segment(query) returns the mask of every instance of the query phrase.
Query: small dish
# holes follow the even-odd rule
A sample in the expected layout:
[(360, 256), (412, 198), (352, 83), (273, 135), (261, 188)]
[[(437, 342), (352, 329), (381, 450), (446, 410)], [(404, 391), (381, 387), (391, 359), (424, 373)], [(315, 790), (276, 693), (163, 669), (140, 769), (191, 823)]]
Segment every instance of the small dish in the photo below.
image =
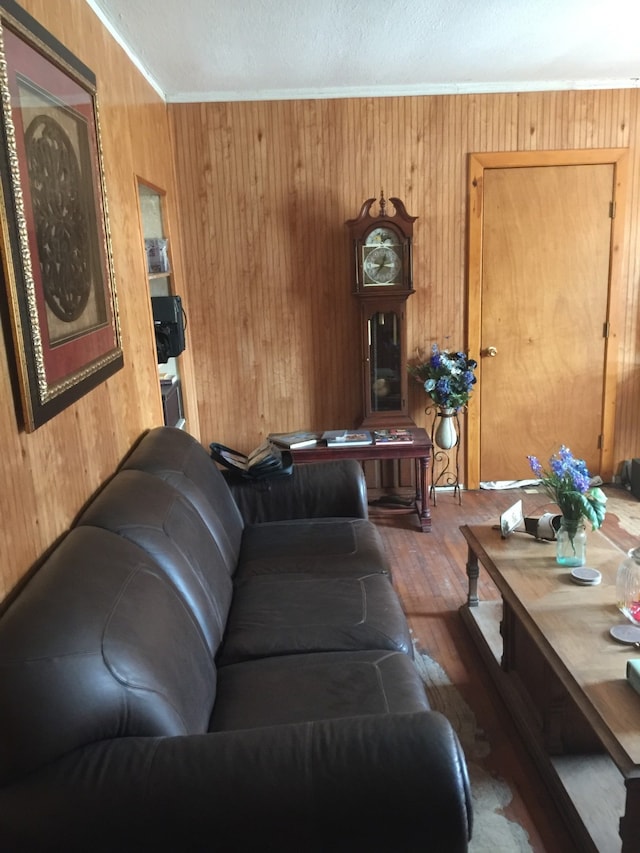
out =
[(601, 582), (602, 576), (598, 570), (587, 567), (576, 567), (571, 572), (571, 579), (576, 583), (582, 585), (596, 585)]
[(640, 626), (637, 626), (629, 624), (614, 625), (610, 630), (610, 635), (619, 642), (627, 644), (632, 644), (640, 642)]

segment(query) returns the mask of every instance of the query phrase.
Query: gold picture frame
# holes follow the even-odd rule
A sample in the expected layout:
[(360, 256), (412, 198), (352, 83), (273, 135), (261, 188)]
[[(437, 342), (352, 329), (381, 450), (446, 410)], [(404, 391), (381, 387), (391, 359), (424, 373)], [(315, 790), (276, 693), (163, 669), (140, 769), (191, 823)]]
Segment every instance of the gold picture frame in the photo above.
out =
[(15, 362), (25, 431), (32, 432), (122, 368), (123, 360), (104, 177), (95, 74), (12, 0), (0, 0), (0, 92), (2, 99), (0, 166), (2, 173), (2, 196), (0, 202), (0, 238), (2, 245), (2, 268), (8, 296), (8, 315), (15, 351)]

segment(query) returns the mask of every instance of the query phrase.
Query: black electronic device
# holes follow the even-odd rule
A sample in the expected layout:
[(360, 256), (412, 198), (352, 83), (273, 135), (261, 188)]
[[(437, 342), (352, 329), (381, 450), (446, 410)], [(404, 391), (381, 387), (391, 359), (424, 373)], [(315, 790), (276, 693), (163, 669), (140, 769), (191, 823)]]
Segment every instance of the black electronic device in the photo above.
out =
[(169, 296), (151, 296), (158, 363), (166, 363), (169, 358), (179, 356), (185, 350), (185, 334), (186, 322), (180, 296), (173, 295)]

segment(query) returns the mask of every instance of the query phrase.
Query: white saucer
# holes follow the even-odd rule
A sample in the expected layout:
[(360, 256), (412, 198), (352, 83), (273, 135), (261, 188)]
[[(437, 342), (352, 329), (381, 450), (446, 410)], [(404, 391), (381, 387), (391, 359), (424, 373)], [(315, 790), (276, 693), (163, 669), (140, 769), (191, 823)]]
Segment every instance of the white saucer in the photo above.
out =
[(586, 567), (576, 567), (571, 572), (571, 579), (576, 583), (580, 585), (596, 585), (601, 582), (602, 576), (598, 570)]
[(610, 629), (610, 635), (619, 642), (630, 644), (640, 642), (640, 626), (636, 626), (631, 624), (622, 624), (614, 626)]

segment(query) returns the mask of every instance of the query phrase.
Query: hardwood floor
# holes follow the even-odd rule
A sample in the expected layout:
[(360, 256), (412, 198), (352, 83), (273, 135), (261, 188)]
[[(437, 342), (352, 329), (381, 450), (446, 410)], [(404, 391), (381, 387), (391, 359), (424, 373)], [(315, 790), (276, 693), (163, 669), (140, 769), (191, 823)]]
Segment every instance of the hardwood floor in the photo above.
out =
[[(438, 493), (437, 506), (432, 507), (433, 528), (431, 533), (421, 533), (416, 515), (394, 511), (383, 515), (372, 509), (371, 516), (382, 534), (393, 568), (395, 586), (402, 599), (418, 648), (437, 660), (473, 711), (491, 746), (491, 753), (484, 762), (485, 768), (508, 783), (514, 799), (504, 810), (506, 816), (520, 823), (529, 834), (531, 847), (535, 853), (580, 853), (572, 841), (552, 800), (523, 744), (459, 615), (458, 608), (466, 602), (467, 580), (465, 571), (466, 545), (459, 530), (460, 524), (497, 523), (500, 513), (522, 497), (526, 515), (538, 516), (549, 509), (545, 495), (528, 494), (521, 490), (502, 491), (463, 491), (461, 506), (449, 492)], [(638, 541), (621, 527), (616, 516), (608, 512), (603, 529), (609, 538), (626, 550)], [(479, 597), (487, 599), (500, 597), (485, 573), (480, 571)], [(637, 503), (624, 489), (614, 489), (615, 495)]]

